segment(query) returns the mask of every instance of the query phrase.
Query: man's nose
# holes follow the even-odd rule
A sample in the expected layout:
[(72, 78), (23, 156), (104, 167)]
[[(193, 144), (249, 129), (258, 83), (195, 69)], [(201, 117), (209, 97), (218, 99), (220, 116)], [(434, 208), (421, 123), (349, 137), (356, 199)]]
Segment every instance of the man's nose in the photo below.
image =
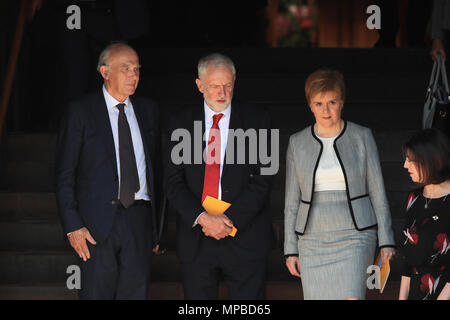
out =
[(220, 89), (219, 93), (221, 96), (225, 96), (226, 94), (226, 90), (225, 86), (221, 86), (219, 87)]
[(126, 73), (128, 77), (133, 78), (137, 78), (139, 75), (139, 71), (137, 70), (130, 69), (129, 71), (128, 69)]

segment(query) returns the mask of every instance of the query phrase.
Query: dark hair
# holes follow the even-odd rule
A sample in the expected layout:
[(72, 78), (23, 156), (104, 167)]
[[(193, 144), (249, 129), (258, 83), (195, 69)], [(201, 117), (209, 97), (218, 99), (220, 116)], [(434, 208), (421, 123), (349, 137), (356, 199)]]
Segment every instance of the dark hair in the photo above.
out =
[(450, 143), (448, 138), (442, 131), (435, 129), (425, 129), (413, 135), (402, 147), (403, 156), (416, 163), (419, 173), (421, 182), (420, 183), (424, 185), (433, 184), (438, 184), (450, 179)]

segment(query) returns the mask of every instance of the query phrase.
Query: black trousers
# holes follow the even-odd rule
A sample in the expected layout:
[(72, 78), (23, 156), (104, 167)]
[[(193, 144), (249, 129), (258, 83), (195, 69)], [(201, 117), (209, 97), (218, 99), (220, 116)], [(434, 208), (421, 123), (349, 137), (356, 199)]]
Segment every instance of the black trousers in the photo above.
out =
[(184, 298), (188, 300), (214, 300), (218, 299), (219, 285), (222, 278), (227, 285), (228, 295), (228, 299), (239, 300), (260, 300), (265, 299), (265, 290), (266, 268), (267, 258), (256, 260), (251, 260), (245, 259), (245, 250), (236, 246), (235, 242), (230, 237), (220, 240), (216, 240), (210, 237), (205, 237), (202, 241), (198, 252), (195, 259), (191, 262), (181, 264), (183, 276)]
[(91, 258), (85, 262), (81, 262), (81, 289), (79, 293), (80, 299), (125, 299), (142, 300), (148, 298), (150, 267), (152, 252), (152, 238), (151, 207), (148, 202), (138, 201), (127, 209), (119, 205), (110, 234), (104, 242), (93, 245), (88, 242)]

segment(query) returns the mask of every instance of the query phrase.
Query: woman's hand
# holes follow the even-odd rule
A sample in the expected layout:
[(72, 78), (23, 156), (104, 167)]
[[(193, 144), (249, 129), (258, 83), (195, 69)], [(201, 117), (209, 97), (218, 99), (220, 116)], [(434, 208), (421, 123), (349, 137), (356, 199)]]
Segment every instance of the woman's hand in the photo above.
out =
[(450, 284), (447, 282), (446, 284), (439, 295), (437, 299), (438, 300), (450, 300)]
[(286, 258), (286, 265), (288, 269), (292, 276), (301, 277), (300, 271), (299, 258), (296, 256), (290, 256)]
[(433, 39), (432, 42), (430, 53), (431, 56), (434, 61), (437, 61), (438, 59), (438, 55), (441, 55), (444, 62), (446, 59), (446, 54), (442, 40), (438, 39)]
[(380, 253), (381, 253), (382, 266), (384, 266), (388, 261), (392, 259), (396, 252), (394, 248), (388, 247), (384, 247), (386, 248), (382, 248)]
[(399, 296), (399, 300), (408, 300), (409, 293), (410, 289), (410, 277), (402, 276), (401, 279), (400, 289)]

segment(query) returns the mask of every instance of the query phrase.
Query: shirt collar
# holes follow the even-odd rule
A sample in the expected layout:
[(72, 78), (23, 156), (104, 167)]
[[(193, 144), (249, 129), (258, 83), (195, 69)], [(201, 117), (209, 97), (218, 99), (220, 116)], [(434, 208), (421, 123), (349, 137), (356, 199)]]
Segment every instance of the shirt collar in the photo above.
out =
[[(108, 110), (113, 108), (120, 103), (121, 103), (112, 96), (109, 93), (106, 89), (104, 85), (103, 86), (103, 92), (105, 100)], [(127, 99), (123, 102), (121, 102), (125, 104), (125, 110), (128, 106), (131, 107), (132, 107), (131, 102), (129, 97), (127, 97)]]
[(222, 119), (225, 118), (229, 118), (231, 113), (231, 102), (230, 104), (226, 109), (221, 112), (216, 112), (211, 109), (210, 108), (207, 104), (205, 100), (204, 103), (204, 107), (206, 122), (213, 122), (213, 116), (216, 114), (222, 113), (223, 115)]

